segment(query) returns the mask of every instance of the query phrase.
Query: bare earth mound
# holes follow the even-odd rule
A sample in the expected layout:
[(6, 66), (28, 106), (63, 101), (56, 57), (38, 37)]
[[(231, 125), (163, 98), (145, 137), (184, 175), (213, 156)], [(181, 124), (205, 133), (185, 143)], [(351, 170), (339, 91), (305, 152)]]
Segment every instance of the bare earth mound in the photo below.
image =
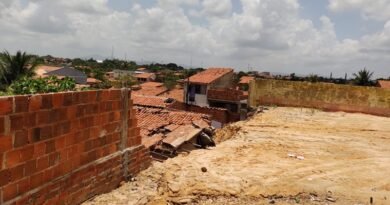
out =
[(162, 163), (156, 163), (151, 167), (137, 176), (136, 181), (128, 183), (112, 192), (98, 197), (84, 204), (87, 205), (128, 204), (240, 204), (352, 204), (369, 204), (372, 197), (374, 204), (390, 204), (390, 118), (384, 118), (361, 114), (327, 113), (311, 109), (289, 108), (276, 108), (257, 115), (253, 119), (233, 125), (238, 132), (225, 131), (235, 136), (220, 136), (220, 139), (230, 139), (209, 150), (197, 150), (186, 156), (180, 156)]

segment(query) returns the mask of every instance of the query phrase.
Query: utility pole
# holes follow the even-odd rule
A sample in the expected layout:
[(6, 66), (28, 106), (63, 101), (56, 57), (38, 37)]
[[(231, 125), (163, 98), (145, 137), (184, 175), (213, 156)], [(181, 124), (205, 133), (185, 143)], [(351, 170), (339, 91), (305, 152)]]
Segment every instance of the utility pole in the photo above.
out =
[(114, 46), (112, 46), (111, 58), (113, 61), (114, 57)]

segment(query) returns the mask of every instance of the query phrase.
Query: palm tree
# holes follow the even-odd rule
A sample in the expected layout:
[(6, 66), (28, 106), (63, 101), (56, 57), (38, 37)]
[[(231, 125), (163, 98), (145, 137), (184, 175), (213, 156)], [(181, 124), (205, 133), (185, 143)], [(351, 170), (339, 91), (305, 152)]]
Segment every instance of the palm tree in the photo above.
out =
[(352, 75), (356, 78), (354, 80), (356, 85), (364, 86), (368, 86), (373, 84), (371, 80), (372, 77), (374, 73), (369, 71), (364, 68), (364, 69), (359, 71), (357, 74), (355, 73)]
[(25, 52), (17, 51), (16, 55), (12, 55), (7, 51), (3, 51), (5, 52), (0, 53), (0, 81), (3, 85), (3, 83), (7, 85), (11, 84), (12, 82), (22, 77), (31, 77), (36, 74), (35, 73), (34, 71), (38, 64), (34, 57), (35, 56), (30, 55)]

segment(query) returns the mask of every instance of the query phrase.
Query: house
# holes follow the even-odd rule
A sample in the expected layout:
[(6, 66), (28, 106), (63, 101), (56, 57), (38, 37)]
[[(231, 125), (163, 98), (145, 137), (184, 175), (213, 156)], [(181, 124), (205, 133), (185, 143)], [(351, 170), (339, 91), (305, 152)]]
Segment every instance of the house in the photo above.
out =
[(97, 85), (103, 81), (100, 81), (100, 80), (93, 78), (87, 78), (87, 84), (91, 86), (92, 87)]
[(255, 77), (251, 76), (242, 76), (240, 79), (239, 84), (238, 82), (238, 86), (239, 90), (246, 91), (248, 91), (249, 87), (250, 80), (251, 81), (255, 79)]
[(87, 84), (87, 75), (83, 72), (67, 66), (66, 66), (59, 69), (52, 71), (46, 73), (45, 75), (50, 76), (55, 76), (68, 77), (73, 78), (76, 82), (78, 84)]
[(380, 87), (386, 89), (390, 89), (390, 80), (378, 80), (377, 84), (379, 88)]
[(37, 66), (35, 70), (35, 73), (37, 77), (47, 77), (46, 73), (47, 74), (49, 72), (61, 69), (61, 67), (54, 66), (40, 65), (41, 66)]
[(184, 90), (187, 103), (205, 107), (209, 106), (207, 98), (207, 94), (210, 89), (219, 88), (227, 88), (233, 85), (234, 70), (230, 68), (210, 68), (202, 72), (196, 74), (188, 78), (184, 84)]
[(230, 113), (231, 119), (228, 121), (237, 121), (241, 119), (245, 119), (247, 110), (247, 97), (244, 92), (245, 91), (238, 90), (234, 88), (234, 70), (230, 68), (211, 68), (190, 77), (186, 80), (184, 88), (185, 96), (185, 102), (192, 105), (196, 105), (202, 107), (207, 107), (222, 108), (227, 109)]
[(135, 73), (133, 71), (123, 70), (116, 69), (112, 71), (113, 73), (112, 75), (114, 79), (115, 77), (116, 79), (121, 77), (122, 76), (131, 76)]
[(133, 75), (140, 83), (147, 82), (155, 81), (156, 79), (156, 74), (152, 73), (140, 73), (142, 74), (137, 74)]

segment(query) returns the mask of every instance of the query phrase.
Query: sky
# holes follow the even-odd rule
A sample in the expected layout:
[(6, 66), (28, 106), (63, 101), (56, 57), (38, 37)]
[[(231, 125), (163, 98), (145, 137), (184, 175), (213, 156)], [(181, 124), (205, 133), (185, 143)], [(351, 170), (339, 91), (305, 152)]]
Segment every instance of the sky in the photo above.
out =
[(12, 52), (20, 50), (35, 54), (74, 58), (78, 57), (85, 58), (93, 56), (99, 58), (110, 58), (113, 50), (115, 58), (122, 59), (163, 63), (173, 62), (182, 65), (197, 67), (229, 67), (245, 71), (251, 70), (284, 73), (331, 75), (343, 78), (346, 72), (350, 76), (361, 69), (366, 68), (374, 72), (376, 77), (390, 77), (390, 0), (206, 0), (24, 0), (0, 0), (0, 49)]

